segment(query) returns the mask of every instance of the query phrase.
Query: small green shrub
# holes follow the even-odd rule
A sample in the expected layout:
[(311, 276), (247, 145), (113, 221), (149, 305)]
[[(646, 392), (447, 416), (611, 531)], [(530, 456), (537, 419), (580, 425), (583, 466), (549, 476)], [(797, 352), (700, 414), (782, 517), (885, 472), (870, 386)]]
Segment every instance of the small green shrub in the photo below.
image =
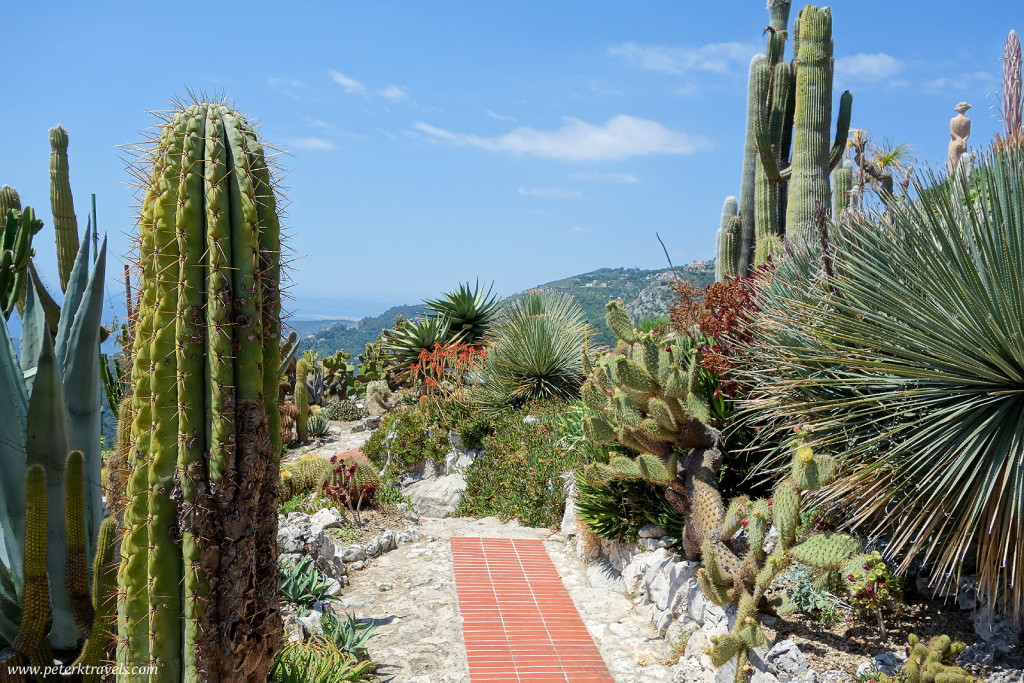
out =
[(366, 656), (366, 642), (375, 635), (375, 627), (371, 624), (364, 624), (359, 622), (353, 613), (348, 613), (344, 621), (330, 611), (325, 611), (322, 618), (322, 625), (326, 637), (333, 641), (339, 652), (351, 655), (361, 659)]
[(337, 648), (330, 644), (319, 641), (313, 641), (306, 643), (293, 643), (287, 645), (275, 655), (275, 660), (268, 679), (273, 683), (340, 683), (346, 681), (360, 681), (372, 679), (375, 665), (370, 661), (360, 662), (354, 656), (340, 652)]
[(328, 595), (329, 584), (326, 576), (315, 567), (312, 560), (309, 556), (304, 556), (300, 562), (292, 567), (282, 566), (282, 575), (280, 583), (281, 601), (297, 605), (302, 609), (310, 609), (318, 602), (337, 599), (337, 597)]
[(446, 430), (438, 428), (428, 417), (426, 410), (418, 406), (397, 409), (383, 418), (380, 426), (362, 448), (362, 452), (380, 468), (386, 468), (385, 476), (390, 476), (403, 473), (420, 461), (426, 458), (442, 464), (449, 447)]
[(469, 449), (476, 449), (481, 446), (485, 437), (490, 433), (492, 428), (491, 421), (486, 415), (481, 414), (477, 414), (461, 422), (458, 426), (457, 431), (458, 435), (462, 442), (464, 448)]
[(329, 424), (327, 419), (324, 415), (322, 410), (309, 416), (307, 423), (307, 432), (309, 436), (322, 439), (329, 434)]
[(360, 408), (355, 400), (351, 399), (332, 400), (321, 412), (327, 419), (335, 421), (354, 421), (366, 416), (367, 414), (365, 410)]
[(315, 494), (309, 491), (299, 493), (285, 501), (279, 504), (279, 514), (286, 515), (292, 512), (300, 512), (311, 515), (324, 508), (335, 507), (335, 502), (326, 497)]
[(587, 482), (581, 470), (577, 470), (576, 478), (577, 488), (576, 510), (582, 522), (599, 537), (620, 542), (633, 542), (637, 540), (639, 529), (649, 523), (657, 524), (673, 539), (680, 540), (684, 517), (670, 508), (665, 497), (664, 487), (645, 480), (615, 480), (604, 486), (597, 486)]
[[(561, 521), (565, 502), (563, 482), (560, 476), (565, 471), (582, 468), (585, 463), (578, 453), (572, 451), (564, 445), (561, 432), (551, 415), (554, 409), (537, 403), (523, 408), (499, 413), (494, 420), (493, 433), (483, 440), (484, 451), (465, 472), (467, 487), (457, 514), (475, 516), (497, 516), (503, 519), (518, 517), (523, 525), (536, 527), (556, 527)], [(523, 423), (524, 417), (533, 414), (539, 421), (528, 424)]]

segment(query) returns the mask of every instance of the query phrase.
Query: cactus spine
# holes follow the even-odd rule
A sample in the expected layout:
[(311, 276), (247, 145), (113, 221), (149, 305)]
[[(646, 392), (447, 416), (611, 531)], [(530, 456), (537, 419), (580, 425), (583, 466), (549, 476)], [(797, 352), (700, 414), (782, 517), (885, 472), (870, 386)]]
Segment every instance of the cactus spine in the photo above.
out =
[(51, 150), (50, 165), (50, 198), (56, 242), (59, 278), (62, 291), (66, 291), (76, 256), (79, 250), (79, 239), (77, 219), (75, 213), (69, 177), (69, 168), (67, 155), (68, 141), (68, 133), (61, 125), (50, 128), (49, 137)]
[[(771, 0), (766, 54), (755, 56), (751, 63), (748, 98), (747, 139), (756, 150), (756, 162), (750, 163), (749, 149), (745, 148), (740, 206), (743, 234), (738, 258), (741, 275), (749, 274), (750, 266), (759, 266), (784, 250), (784, 238), (796, 245), (805, 244), (809, 236), (816, 236), (814, 209), (816, 200), (826, 207), (831, 207), (829, 174), (840, 161), (849, 129), (852, 96), (846, 91), (840, 100), (835, 143), (829, 145), (832, 99), (832, 53), (831, 14), (828, 8), (806, 7), (795, 20), (791, 36), (786, 29), (792, 0)], [(783, 61), (786, 40), (793, 37), (795, 59), (790, 63)]]
[(117, 662), (126, 667), (156, 664), (150, 682), (265, 680), (281, 638), (276, 552), (276, 497), (281, 443), (277, 398), (280, 357), (280, 234), (275, 195), (261, 145), (245, 118), (223, 103), (179, 104), (156, 138), (139, 223), (139, 262), (142, 286), (133, 348), (131, 448), (132, 473), (127, 486), (119, 586)]

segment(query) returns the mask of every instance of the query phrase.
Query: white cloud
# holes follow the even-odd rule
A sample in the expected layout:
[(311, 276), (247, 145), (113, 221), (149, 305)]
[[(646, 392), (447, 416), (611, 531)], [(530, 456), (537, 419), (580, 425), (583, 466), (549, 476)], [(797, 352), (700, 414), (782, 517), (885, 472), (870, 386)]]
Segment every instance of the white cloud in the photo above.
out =
[(695, 71), (707, 71), (717, 73), (728, 73), (738, 66), (746, 67), (755, 53), (761, 52), (763, 48), (758, 45), (736, 42), (716, 43), (693, 47), (674, 47), (638, 44), (632, 41), (607, 48), (609, 55), (616, 56), (640, 63), (644, 68), (676, 75), (684, 74)]
[(834, 64), (836, 80), (872, 82), (890, 81), (905, 68), (906, 64), (902, 61), (886, 53), (858, 54), (836, 58)]
[(636, 183), (640, 180), (631, 173), (612, 173), (590, 172), (571, 173), (570, 177), (576, 179), (594, 181), (610, 181), (624, 183)]
[(389, 84), (384, 88), (377, 91), (377, 94), (391, 101), (399, 101), (407, 99), (408, 95), (407, 91), (404, 87), (392, 84)]
[(955, 91), (949, 94), (954, 98), (968, 96), (968, 93), (957, 94), (958, 91), (973, 91), (984, 90), (986, 95), (992, 89), (998, 86), (999, 80), (993, 73), (982, 71), (964, 73), (950, 77), (941, 77), (924, 82), (924, 88), (929, 91), (937, 92), (942, 91)]
[(579, 233), (592, 233), (594, 229), (587, 227), (573, 226), (572, 231)]
[(488, 109), (484, 111), (488, 116), (499, 121), (514, 122), (517, 120), (514, 116), (502, 115)]
[(346, 93), (367, 96), (376, 95), (391, 101), (400, 101), (408, 99), (408, 90), (404, 87), (399, 85), (391, 84), (376, 90), (371, 90), (362, 82), (333, 69), (328, 72), (332, 80), (343, 88)]
[(518, 194), (524, 196), (536, 196), (554, 198), (582, 198), (582, 193), (576, 190), (572, 190), (558, 187), (546, 188), (530, 188), (518, 187)]
[(367, 90), (364, 84), (339, 72), (334, 70), (330, 70), (329, 75), (334, 82), (342, 86), (346, 93), (353, 94), (359, 94), (363, 95), (367, 94)]
[(334, 144), (330, 141), (322, 138), (314, 137), (303, 137), (299, 138), (293, 138), (286, 140), (286, 146), (298, 149), (315, 150), (332, 150), (336, 148)]
[(621, 90), (607, 86), (597, 81), (589, 80), (588, 84), (592, 92), (602, 97), (621, 96), (624, 94)]
[(564, 117), (564, 125), (555, 131), (541, 131), (523, 125), (501, 136), (487, 137), (448, 131), (422, 122), (415, 123), (414, 129), (436, 144), (449, 144), (459, 146), (471, 146), (490, 151), (573, 161), (596, 160), (619, 160), (634, 156), (657, 154), (689, 154), (706, 148), (711, 144), (707, 139), (672, 130), (655, 121), (620, 114), (611, 118), (604, 125), (596, 125), (571, 117)]

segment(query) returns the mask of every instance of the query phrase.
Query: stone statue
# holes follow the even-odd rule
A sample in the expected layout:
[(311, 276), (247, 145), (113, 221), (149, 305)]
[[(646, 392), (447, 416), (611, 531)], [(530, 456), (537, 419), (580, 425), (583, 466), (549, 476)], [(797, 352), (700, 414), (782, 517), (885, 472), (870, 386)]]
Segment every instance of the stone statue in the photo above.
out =
[(971, 119), (964, 114), (972, 107), (966, 102), (961, 102), (953, 108), (958, 114), (950, 120), (950, 130), (951, 140), (948, 147), (947, 169), (951, 174), (957, 167), (962, 156), (967, 150), (967, 140), (971, 131)]

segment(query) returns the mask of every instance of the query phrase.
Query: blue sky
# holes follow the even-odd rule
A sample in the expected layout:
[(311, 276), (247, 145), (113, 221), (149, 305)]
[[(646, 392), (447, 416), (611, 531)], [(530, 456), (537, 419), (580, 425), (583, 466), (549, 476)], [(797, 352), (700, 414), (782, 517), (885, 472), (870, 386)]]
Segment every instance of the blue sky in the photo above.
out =
[[(223, 92), (259, 124), (266, 140), (288, 152), (279, 158), (290, 203), (287, 219), (294, 254), (291, 308), (302, 314), (365, 315), (452, 289), (462, 280), (492, 280), (501, 295), (598, 267), (663, 267), (664, 257), (654, 232), (665, 240), (676, 264), (711, 256), (723, 198), (738, 192), (748, 67), (768, 18), (763, 0), (707, 2), (494, 2), (276, 2), (225, 3), (77, 2), (17, 3), (4, 9), (6, 31), (0, 44), (6, 98), (0, 114), (0, 182), (14, 185), (49, 225), (47, 128), (60, 122), (69, 130), (71, 179), (82, 228), (90, 193), (97, 193), (100, 227), (109, 233), (114, 255), (128, 252), (134, 202), (121, 158), (155, 120), (145, 111), (165, 109), (175, 94)], [(1024, 29), (1018, 2), (979, 2), (962, 12), (959, 3), (862, 0), (833, 6), (837, 88), (854, 92), (853, 125), (870, 130), (873, 138), (913, 144), (921, 165), (943, 165), (953, 104), (972, 102), (973, 146), (983, 146), (1001, 126), (995, 111), (1003, 44), (1009, 28)], [(55, 282), (52, 228), (36, 237), (38, 267)]]

